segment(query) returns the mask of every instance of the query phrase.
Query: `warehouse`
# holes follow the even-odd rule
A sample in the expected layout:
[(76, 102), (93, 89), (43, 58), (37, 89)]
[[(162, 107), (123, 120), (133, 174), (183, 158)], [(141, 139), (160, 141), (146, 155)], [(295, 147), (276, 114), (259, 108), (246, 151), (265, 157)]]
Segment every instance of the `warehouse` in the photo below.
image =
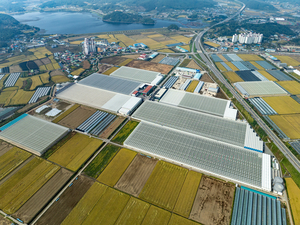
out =
[(140, 82), (132, 81), (116, 77), (113, 77), (96, 73), (95, 73), (80, 81), (79, 84), (87, 86), (101, 89), (118, 93), (128, 95), (138, 88), (141, 84)]
[(146, 70), (129, 67), (123, 66), (117, 70), (113, 72), (110, 76), (111, 77), (115, 77), (122, 78), (138, 82), (143, 83), (147, 83), (151, 84), (157, 77), (157, 76), (161, 75), (160, 73)]
[(133, 97), (129, 99), (121, 108), (118, 112), (124, 115), (130, 115), (135, 111), (137, 107), (139, 107), (142, 102), (142, 99), (140, 98)]
[[(270, 167), (271, 159), (270, 155), (246, 150), (242, 148), (198, 136), (166, 127), (143, 122), (142, 121), (126, 140), (124, 145), (155, 157), (161, 158), (168, 161), (194, 169), (203, 171), (212, 175), (260, 189), (271, 191), (271, 178)], [(264, 158), (270, 161), (268, 164)]]
[(61, 139), (70, 131), (69, 129), (59, 125), (43, 120), (27, 114), (22, 115), (4, 126), (0, 128), (0, 137), (1, 139), (19, 147), (28, 151), (36, 155), (40, 156)]
[(144, 121), (179, 130), (193, 134), (233, 145), (248, 148), (246, 149), (262, 152), (263, 150), (263, 142), (256, 135), (251, 128), (248, 133), (249, 128), (246, 123), (224, 119), (222, 118), (182, 108), (156, 102), (146, 101), (136, 111), (131, 117)]
[(251, 98), (254, 97), (275, 96), (284, 96), (289, 94), (282, 88), (274, 82), (272, 81), (253, 81), (251, 82), (240, 82), (234, 83), (235, 86), (238, 91), (245, 97)]
[[(230, 108), (231, 102), (227, 100), (196, 94), (170, 89), (168, 91), (161, 100), (160, 102), (189, 109), (198, 111), (211, 114), (226, 118), (236, 120), (237, 110), (234, 109), (234, 110), (233, 114), (229, 115), (226, 111)], [(225, 113), (226, 115), (228, 117), (225, 117)], [(204, 84), (199, 84), (202, 85)]]

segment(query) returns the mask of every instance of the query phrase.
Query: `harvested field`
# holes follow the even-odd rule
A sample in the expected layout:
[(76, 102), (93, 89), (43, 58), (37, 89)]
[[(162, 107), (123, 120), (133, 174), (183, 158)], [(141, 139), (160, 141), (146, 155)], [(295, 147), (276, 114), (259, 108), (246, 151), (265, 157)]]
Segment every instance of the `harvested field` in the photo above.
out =
[(219, 62), (215, 62), (215, 64), (220, 71), (222, 72), (226, 72), (228, 70)]
[(265, 59), (263, 59), (257, 55), (251, 54), (237, 54), (237, 56), (238, 56), (244, 61), (262, 61)]
[(0, 157), (13, 148), (14, 148), (14, 146), (6, 142), (2, 141), (0, 141)]
[(290, 202), (291, 207), (294, 221), (295, 224), (300, 224), (300, 190), (292, 178), (285, 178), (288, 195)]
[(278, 81), (277, 84), (278, 84), (287, 91), (293, 95), (295, 95), (300, 94), (300, 83), (296, 81)]
[(182, 47), (182, 48), (187, 50), (190, 51), (190, 46), (189, 45), (185, 45), (180, 47)]
[(153, 171), (143, 188), (139, 196), (142, 199), (148, 202), (161, 207), (168, 210), (173, 210), (180, 192), (183, 185), (188, 172), (188, 170), (179, 166), (162, 161), (159, 161)]
[(125, 125), (112, 140), (114, 142), (119, 144), (123, 144), (123, 143), (135, 128), (139, 123), (140, 122), (134, 121), (128, 121)]
[(199, 173), (194, 171), (189, 171), (182, 188), (173, 211), (178, 214), (188, 218), (190, 214), (194, 201), (200, 182), (202, 176), (203, 175)]
[(154, 63), (159, 63), (164, 57), (165, 59), (165, 55), (163, 54), (159, 54), (159, 55), (155, 57), (155, 58), (150, 61)]
[(40, 190), (34, 195), (15, 213), (12, 216), (16, 218), (20, 218), (23, 222), (27, 223), (30, 222), (33, 218), (46, 203), (54, 196), (67, 181), (72, 175), (72, 172), (69, 171), (63, 168), (61, 168)]
[(171, 218), (168, 224), (169, 225), (198, 225), (200, 224), (193, 221), (187, 219), (183, 217), (179, 216), (175, 214), (172, 214)]
[(51, 71), (50, 74), (51, 77), (56, 76), (65, 76), (65, 75), (62, 71), (56, 70), (55, 71)]
[(137, 153), (133, 151), (123, 148), (122, 148), (112, 160), (105, 169), (100, 175), (97, 180), (100, 182), (112, 187), (116, 184), (122, 175), (125, 171), (136, 155)]
[(190, 216), (190, 218), (203, 224), (211, 225), (218, 224), (230, 224), (230, 219), (234, 196), (234, 192), (235, 188), (234, 184), (224, 182), (210, 177), (202, 176), (200, 184), (193, 206)]
[(275, 57), (281, 61), (283, 63), (285, 63), (289, 66), (299, 66), (300, 64), (300, 62), (291, 57), (287, 56), (274, 55), (274, 57)]
[(4, 145), (4, 147), (2, 151), (6, 151), (4, 150), (9, 149), (11, 150), (8, 151), (0, 157), (0, 180), (1, 180), (12, 171), (20, 165), (31, 156), (31, 154), (19, 148), (15, 147), (12, 148), (12, 150), (9, 145)]
[(127, 59), (118, 65), (119, 67), (127, 65), (127, 64), (133, 60), (134, 59)]
[(46, 65), (51, 63), (51, 60), (48, 58), (45, 58), (41, 59), (41, 60), (44, 65)]
[(36, 66), (40, 66), (39, 67), (45, 64), (40, 60), (36, 59), (38, 60), (34, 60), (34, 62), (38, 65)]
[(157, 49), (166, 48), (166, 46), (162, 44), (161, 43), (154, 40), (150, 38), (142, 38), (144, 39), (139, 39), (135, 41), (139, 43), (144, 43), (146, 45), (152, 50)]
[(69, 112), (72, 108), (71, 108), (61, 115), (62, 116), (66, 113), (68, 113), (68, 115), (61, 119), (58, 123), (59, 124), (63, 126), (67, 127), (71, 129), (75, 129), (76, 128), (92, 115), (97, 111), (94, 109), (83, 106), (80, 106), (73, 111)]
[(288, 96), (281, 96), (277, 97), (264, 97), (263, 99), (279, 114), (289, 114), (300, 113), (300, 104), (297, 102), (292, 98)]
[(90, 69), (91, 64), (90, 64), (88, 60), (84, 60), (83, 63), (83, 69)]
[(191, 60), (190, 62), (186, 67), (194, 69), (198, 69), (201, 70), (201, 69), (198, 65), (194, 60)]
[(104, 169), (110, 162), (117, 153), (119, 151), (120, 147), (114, 145), (108, 144), (108, 145), (104, 147), (101, 151), (95, 158), (86, 168), (84, 171), (85, 174), (91, 177), (96, 178), (101, 174)]
[(174, 53), (174, 51), (169, 48), (167, 48), (163, 49), (157, 50), (157, 52), (168, 53)]
[(230, 72), (224, 72), (224, 75), (229, 79), (231, 83), (239, 82), (243, 82), (244, 80), (234, 72), (232, 71), (228, 71)]
[(289, 115), (272, 115), (268, 117), (290, 138), (293, 139), (299, 139), (300, 137), (300, 114), (293, 114)]
[(218, 48), (220, 45), (216, 43), (212, 42), (205, 42), (203, 43), (211, 47)]
[(143, 221), (142, 225), (167, 225), (170, 219), (171, 215), (171, 213), (167, 211), (160, 208), (156, 207), (152, 205), (151, 205)]
[(141, 224), (149, 209), (150, 205), (150, 204), (140, 200), (133, 197), (131, 197), (126, 206), (123, 210), (121, 214), (115, 224), (116, 225), (139, 225)]
[(79, 176), (77, 180), (75, 180), (72, 186), (68, 187), (66, 191), (60, 196), (59, 200), (54, 202), (54, 203), (46, 212), (37, 222), (36, 224), (39, 225), (48, 225), (61, 224), (63, 220), (64, 220), (85, 194), (92, 185), (93, 185), (94, 181), (87, 177), (83, 176)]
[(167, 39), (163, 41), (159, 41), (161, 44), (166, 45), (175, 44), (179, 42), (173, 39), (167, 38), (169, 39)]
[(214, 82), (206, 72), (205, 74), (203, 74), (200, 80), (201, 81), (209, 83), (214, 83)]
[(52, 76), (51, 79), (54, 83), (62, 83), (70, 81), (70, 79), (69, 78), (65, 76), (61, 76), (57, 75), (58, 76)]
[(186, 43), (184, 44), (189, 44), (189, 43), (192, 38), (190, 36), (189, 38), (182, 35), (178, 35), (177, 36), (173, 36), (169, 37), (179, 42)]
[(23, 71), (20, 67), (19, 65), (14, 65), (16, 66), (10, 66), (9, 70), (10, 68), (10, 73), (12, 73), (23, 72)]
[(235, 68), (235, 64), (234, 66), (231, 62), (224, 62), (234, 71), (239, 71), (239, 70), (236, 66)]
[(218, 57), (222, 60), (224, 61), (222, 62), (227, 62), (228, 60), (221, 54), (217, 54)]
[(268, 71), (262, 70), (257, 71), (269, 80), (272, 81), (276, 81), (278, 80), (267, 72)]
[(62, 114), (61, 114), (52, 121), (53, 123), (57, 123), (68, 115), (80, 106), (81, 105), (75, 104), (67, 110)]
[(40, 74), (39, 76), (41, 80), (43, 83), (44, 84), (50, 83), (49, 82), (49, 80), (50, 78), (48, 73), (43, 73), (45, 74)]
[(199, 82), (198, 80), (193, 80), (190, 84), (186, 90), (188, 92), (194, 92), (194, 91), (197, 86)]
[(39, 158), (34, 158), (13, 176), (5, 182), (0, 186), (1, 192), (0, 208), (9, 215), (15, 212), (29, 199), (58, 171), (59, 167), (47, 161), (43, 160)]
[(101, 63), (111, 64), (114, 65), (118, 65), (126, 60), (126, 58), (119, 56), (112, 56), (114, 57), (110, 57), (101, 59)]
[(134, 54), (130, 55), (124, 55), (121, 57), (133, 59), (137, 59), (138, 58), (140, 54)]
[(54, 153), (49, 157), (49, 160), (54, 162), (73, 171), (76, 171), (94, 152), (99, 148), (102, 143), (102, 141), (98, 139), (92, 138), (88, 136), (78, 133), (77, 133), (61, 147)]
[(260, 66), (259, 64), (254, 61), (251, 61), (250, 63), (255, 66), (258, 70), (265, 70), (264, 67)]
[(109, 65), (103, 64), (98, 64), (98, 73), (102, 73), (111, 68), (113, 66)]
[(117, 117), (103, 132), (98, 136), (103, 139), (108, 139), (114, 132), (123, 122), (126, 118), (124, 117)]
[(118, 69), (120, 68), (118, 67), (112, 67), (104, 72), (103, 73), (103, 74), (108, 75), (109, 75)]
[(115, 37), (116, 38), (122, 42), (127, 46), (132, 45), (135, 43), (137, 43), (132, 39), (123, 34), (116, 34), (114, 35)]
[(115, 188), (130, 194), (137, 197), (140, 193), (151, 174), (158, 161), (158, 160), (153, 158), (149, 158), (140, 154), (138, 154), (133, 160), (132, 162), (123, 174), (115, 186)]
[(187, 67), (187, 65), (193, 60), (189, 59), (184, 59), (183, 62), (178, 66), (181, 67)]
[(148, 61), (144, 61), (134, 60), (125, 66), (136, 68), (152, 71), (157, 72), (159, 72), (163, 74), (168, 74), (173, 68), (173, 66), (169, 65), (162, 64), (150, 62)]

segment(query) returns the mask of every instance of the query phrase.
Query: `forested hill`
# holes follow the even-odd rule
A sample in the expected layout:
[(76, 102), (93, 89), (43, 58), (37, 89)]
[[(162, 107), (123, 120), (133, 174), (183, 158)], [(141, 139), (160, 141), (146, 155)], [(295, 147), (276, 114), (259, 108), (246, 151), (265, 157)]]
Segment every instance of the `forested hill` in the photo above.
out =
[(266, 2), (264, 2), (253, 0), (241, 0), (241, 2), (245, 3), (247, 8), (254, 9), (254, 10), (271, 11), (277, 11), (279, 10), (272, 5)]
[(104, 16), (103, 19), (104, 22), (121, 23), (134, 23), (149, 24), (153, 24), (156, 22), (150, 18), (146, 18), (139, 15), (136, 15), (117, 11), (110, 14)]

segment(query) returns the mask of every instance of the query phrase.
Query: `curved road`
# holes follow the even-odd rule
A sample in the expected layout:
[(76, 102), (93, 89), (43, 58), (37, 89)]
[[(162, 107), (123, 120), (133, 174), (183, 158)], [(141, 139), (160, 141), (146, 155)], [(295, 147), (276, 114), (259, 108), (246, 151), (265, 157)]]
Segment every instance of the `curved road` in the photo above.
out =
[(267, 134), (269, 137), (276, 145), (280, 150), (296, 169), (300, 172), (300, 163), (298, 159), (294, 156), (281, 140), (281, 139), (276, 136), (276, 135), (266, 124), (257, 114), (245, 101), (236, 91), (225, 79), (221, 73), (219, 71), (214, 65), (214, 64), (207, 53), (204, 49), (202, 45), (201, 40), (202, 36), (211, 28), (222, 23), (224, 23), (230, 20), (240, 14), (245, 8), (245, 4), (243, 4), (242, 8), (235, 14), (229, 18), (217, 24), (216, 24), (209, 28), (207, 28), (203, 31), (199, 33), (197, 37), (195, 38), (194, 43), (198, 52), (202, 59), (209, 68), (215, 75), (229, 90), (233, 95), (243, 106), (257, 122), (260, 126)]

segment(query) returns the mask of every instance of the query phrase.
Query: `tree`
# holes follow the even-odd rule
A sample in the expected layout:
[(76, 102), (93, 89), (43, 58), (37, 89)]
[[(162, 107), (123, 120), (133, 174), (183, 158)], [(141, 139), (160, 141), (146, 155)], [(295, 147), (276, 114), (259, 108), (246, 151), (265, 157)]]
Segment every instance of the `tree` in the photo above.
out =
[(168, 26), (168, 29), (171, 30), (179, 30), (179, 28), (176, 24), (172, 24)]

